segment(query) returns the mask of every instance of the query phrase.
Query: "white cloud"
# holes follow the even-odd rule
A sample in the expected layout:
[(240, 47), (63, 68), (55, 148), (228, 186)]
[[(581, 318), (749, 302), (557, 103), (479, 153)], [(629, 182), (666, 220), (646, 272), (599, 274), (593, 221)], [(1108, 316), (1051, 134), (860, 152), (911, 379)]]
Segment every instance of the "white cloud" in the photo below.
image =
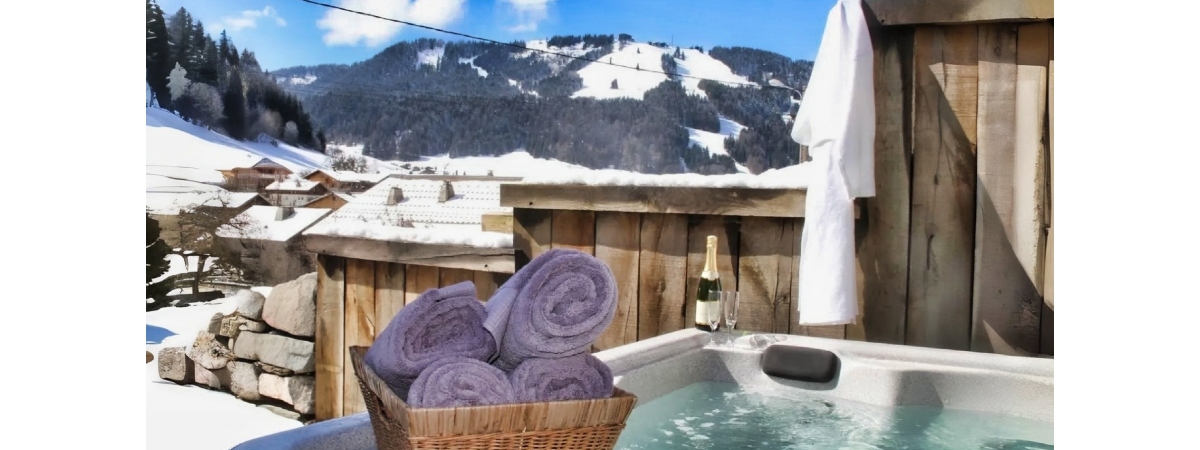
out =
[[(335, 5), (348, 9), (432, 27), (443, 27), (462, 17), (465, 11), (465, 0), (339, 0)], [(329, 10), (317, 23), (319, 28), (326, 31), (322, 39), (326, 45), (357, 45), (361, 42), (369, 47), (375, 47), (386, 43), (400, 32), (405, 25), (398, 23), (339, 10)]]
[(506, 30), (513, 33), (536, 31), (539, 23), (547, 18), (549, 4), (555, 0), (499, 0), (517, 17), (517, 24), (510, 27)]
[(243, 10), (239, 16), (222, 18), (222, 22), (225, 28), (232, 31), (237, 31), (246, 28), (252, 28), (256, 27), (258, 20), (265, 18), (273, 19), (276, 24), (281, 27), (286, 27), (286, 22), (278, 13), (275, 9), (268, 5), (261, 10)]

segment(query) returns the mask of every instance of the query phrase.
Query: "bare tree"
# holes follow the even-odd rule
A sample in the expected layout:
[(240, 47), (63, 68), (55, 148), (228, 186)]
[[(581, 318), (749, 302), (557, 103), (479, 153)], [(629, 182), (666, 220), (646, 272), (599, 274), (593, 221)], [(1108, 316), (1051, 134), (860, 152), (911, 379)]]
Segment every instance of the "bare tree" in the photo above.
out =
[(227, 192), (219, 191), (205, 201), (188, 205), (180, 209), (177, 224), (179, 236), (180, 248), (176, 253), (184, 257), (186, 262), (189, 257), (198, 257), (198, 262), (192, 278), (192, 294), (198, 294), (200, 282), (214, 272), (205, 270), (205, 264), (209, 258), (216, 258), (212, 268), (220, 272), (245, 278), (247, 274), (241, 262), (240, 254), (222, 244), (217, 234), (218, 230), (235, 230), (250, 235), (262, 232), (261, 225), (247, 217), (238, 215), (238, 211), (231, 207), (231, 200)]

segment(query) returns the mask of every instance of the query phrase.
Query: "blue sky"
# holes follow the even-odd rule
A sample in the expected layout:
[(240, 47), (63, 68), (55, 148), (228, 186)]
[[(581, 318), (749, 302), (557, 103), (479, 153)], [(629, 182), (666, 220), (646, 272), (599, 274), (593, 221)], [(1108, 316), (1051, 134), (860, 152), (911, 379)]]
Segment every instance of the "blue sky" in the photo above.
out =
[[(315, 0), (343, 7), (501, 41), (541, 39), (555, 35), (629, 33), (638, 41), (660, 41), (685, 46), (746, 46), (773, 51), (795, 59), (814, 59), (827, 13), (837, 0), (410, 0)], [(267, 71), (293, 66), (327, 63), (351, 63), (367, 59), (393, 43), (423, 37), (433, 37), (448, 40), (466, 40), (459, 37), (343, 12), (297, 0), (156, 0), (168, 16), (183, 6), (204, 24), (206, 32), (216, 38), (224, 28), (239, 49), (250, 48)]]

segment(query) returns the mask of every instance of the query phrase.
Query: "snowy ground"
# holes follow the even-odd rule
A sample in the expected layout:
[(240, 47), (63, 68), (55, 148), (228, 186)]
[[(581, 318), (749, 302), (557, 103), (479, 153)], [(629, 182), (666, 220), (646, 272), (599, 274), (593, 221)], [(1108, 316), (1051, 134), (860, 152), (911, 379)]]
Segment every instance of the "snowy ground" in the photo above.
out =
[[(227, 393), (210, 390), (192, 385), (180, 385), (160, 379), (157, 372), (158, 352), (162, 347), (187, 346), (206, 325), (214, 313), (231, 313), (237, 306), (227, 298), (185, 307), (169, 307), (146, 313), (146, 349), (155, 355), (156, 360), (146, 364), (147, 449), (227, 449), (254, 438), (303, 426), (300, 422), (279, 416), (267, 410), (242, 401)], [(266, 295), (271, 288), (253, 288)]]

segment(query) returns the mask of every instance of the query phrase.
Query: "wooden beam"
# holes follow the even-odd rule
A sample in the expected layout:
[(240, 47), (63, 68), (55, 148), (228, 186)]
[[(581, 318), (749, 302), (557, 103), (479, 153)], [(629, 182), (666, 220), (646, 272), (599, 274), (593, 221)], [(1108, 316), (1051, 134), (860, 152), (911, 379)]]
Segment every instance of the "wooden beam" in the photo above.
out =
[(913, 169), (906, 344), (939, 348), (966, 350), (970, 345), (972, 266), (974, 259), (975, 231), (978, 53), (977, 26), (967, 25), (954, 27), (917, 27), (914, 37)]
[(907, 308), (911, 194), (911, 137), (912, 61), (913, 29), (906, 26), (882, 30), (874, 36), (875, 94), (876, 121), (875, 142), (875, 169), (876, 197), (864, 200), (864, 215), (856, 224), (857, 239), (856, 264), (860, 278), (859, 287), (860, 315), (856, 324), (846, 326), (848, 338), (872, 342), (904, 344)]
[(1025, 26), (1001, 25), (980, 26), (980, 83), (979, 200), (973, 317), (972, 350), (1013, 355), (1035, 355), (1040, 353), (1042, 299), (1038, 287), (1041, 278), (1039, 253), (1044, 231), (1041, 204), (1041, 156), (1043, 141), (1048, 58), (1048, 23), (1039, 23)]
[(521, 208), (514, 208), (513, 214), (514, 224), (513, 235), (514, 257), (514, 267), (518, 269), (525, 266), (530, 261), (551, 248), (552, 222), (552, 215), (551, 211)]
[(1054, 19), (1054, 0), (864, 0), (865, 8), (871, 11), (883, 25), (939, 24), (950, 25), (977, 22), (1016, 22)]
[(512, 211), (506, 212), (492, 212), (481, 214), (481, 230), (487, 232), (492, 232), (511, 233), (513, 229), (513, 220)]
[(1046, 148), (1047, 153), (1046, 200), (1046, 213), (1047, 234), (1044, 258), (1043, 285), (1042, 289), (1044, 302), (1042, 312), (1041, 353), (1053, 356), (1054, 352), (1054, 311), (1053, 278), (1054, 267), (1053, 250), (1054, 237), (1053, 228), (1053, 154), (1054, 90), (1054, 27), (1051, 23), (1049, 33), (1048, 90), (1048, 138)]
[[(516, 208), (533, 209), (631, 212), (776, 217), (802, 217), (805, 209), (805, 191), (792, 189), (771, 189), (683, 187), (623, 186), (502, 184), (500, 205)], [(859, 211), (856, 201), (856, 216)]]
[(425, 291), (439, 287), (440, 278), (439, 267), (416, 265), (408, 265), (407, 268), (405, 290), (405, 305), (411, 304)]
[(501, 285), (511, 277), (511, 275), (476, 271), (474, 274), (474, 281), (479, 299), (486, 302), (492, 297), (500, 285)]
[[(369, 347), (373, 342), (376, 334), (375, 317), (375, 262), (362, 260), (349, 259), (346, 263), (345, 334), (344, 361), (350, 361), (349, 346), (360, 346)], [(360, 387), (352, 364), (345, 364), (343, 379), (343, 416), (364, 412), (366, 408)]]
[(344, 358), (344, 320), (345, 258), (325, 255), (317, 255), (317, 302), (315, 340), (315, 417), (318, 421), (341, 417), (343, 412), (343, 368), (350, 365)]
[(690, 327), (693, 323), (686, 319), (686, 301), (691, 297), (686, 291), (688, 275), (687, 270), (687, 225), (686, 216), (669, 214), (644, 214), (642, 218), (640, 244), (638, 307), (638, 341), (662, 334)]
[(397, 263), (376, 262), (375, 289), (375, 310), (376, 338), (382, 332), (405, 304), (405, 285), (406, 265)]
[(552, 214), (551, 248), (568, 248), (594, 255), (596, 238), (595, 225), (596, 220), (594, 211), (556, 210)]
[(600, 351), (637, 341), (638, 337), (638, 287), (641, 215), (632, 213), (610, 212), (601, 212), (596, 215), (596, 258), (605, 263), (612, 271), (617, 283), (617, 310), (613, 320), (609, 326), (593, 345), (592, 351)]
[(504, 273), (514, 273), (513, 248), (483, 248), (447, 245), (388, 241), (364, 238), (308, 234), (302, 237), (306, 249), (311, 252), (344, 257), (352, 259), (432, 266)]
[[(474, 285), (475, 272), (463, 269), (441, 268), (439, 271), (439, 278), (438, 287), (444, 287), (466, 281), (471, 281)], [(476, 293), (478, 296), (478, 288)]]

